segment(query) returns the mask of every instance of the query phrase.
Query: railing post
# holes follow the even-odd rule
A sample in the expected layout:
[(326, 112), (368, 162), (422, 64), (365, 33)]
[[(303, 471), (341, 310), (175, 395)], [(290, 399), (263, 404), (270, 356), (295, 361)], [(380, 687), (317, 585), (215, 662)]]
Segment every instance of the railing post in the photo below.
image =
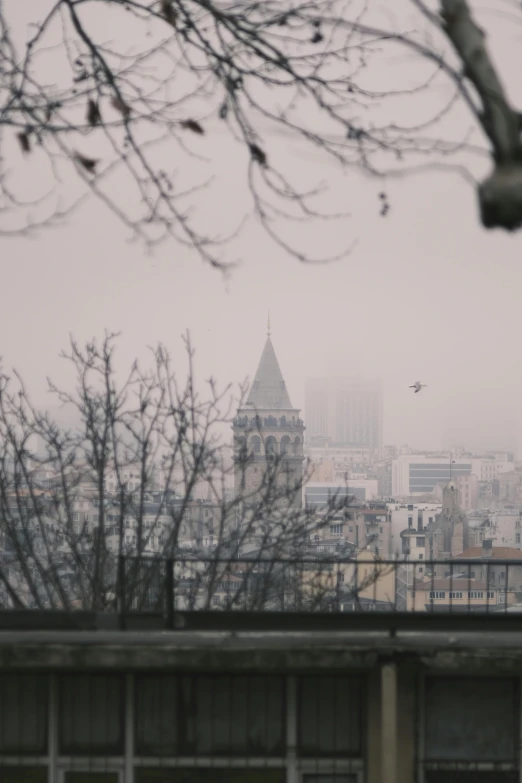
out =
[(166, 562), (166, 594), (167, 604), (166, 608), (167, 624), (168, 629), (173, 630), (174, 628), (174, 560), (170, 558)]
[(118, 589), (120, 597), (120, 629), (125, 630), (126, 595), (125, 562), (125, 558), (123, 555), (119, 555), (118, 562)]

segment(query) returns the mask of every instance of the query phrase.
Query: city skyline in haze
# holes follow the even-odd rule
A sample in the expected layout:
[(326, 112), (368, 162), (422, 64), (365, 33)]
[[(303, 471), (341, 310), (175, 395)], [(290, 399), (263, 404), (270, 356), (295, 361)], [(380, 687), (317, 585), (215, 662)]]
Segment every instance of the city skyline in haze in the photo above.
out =
[[(456, 429), (452, 426), (453, 418), (442, 419), (442, 428), (437, 439), (426, 439), (402, 437), (398, 429), (394, 430), (393, 409), (386, 394), (387, 387), (386, 380), (376, 378), (371, 365), (367, 368), (369, 372), (365, 375), (363, 361), (358, 364), (358, 372), (342, 376), (329, 370), (329, 364), (325, 363), (326, 369), (321, 381), (327, 385), (340, 378), (349, 383), (377, 385), (380, 390), (383, 412), (380, 424), (382, 435), (378, 440), (381, 445), (409, 446), (413, 448), (429, 450), (444, 450), (448, 451), (457, 446), (478, 452), (489, 450), (509, 450), (517, 453), (517, 441), (516, 434), (500, 428), (495, 431), (486, 427), (466, 430), (459, 421), (460, 427)], [(314, 433), (306, 407), (306, 385), (308, 378), (295, 373), (289, 386), (286, 380), (288, 376), (286, 371), (287, 358), (281, 359), (278, 347), (277, 334), (274, 338), (272, 326), (270, 339), (274, 344), (275, 353), (292, 400), (296, 399), (296, 407), (302, 411), (308, 431), (308, 438)], [(266, 337), (266, 325), (264, 330), (260, 327), (259, 336), (262, 341), (257, 358), (253, 349), (248, 354), (249, 371), (241, 378), (230, 379), (234, 383), (241, 383), (246, 377), (251, 386)], [(50, 408), (57, 417), (68, 423), (72, 420), (66, 415), (51, 404)], [(195, 345), (196, 357), (196, 376), (202, 379), (198, 348)], [(117, 351), (120, 358), (125, 354), (120, 349), (125, 346), (123, 333), (117, 342)], [(409, 400), (412, 395), (408, 385), (402, 389), (403, 398)], [(252, 330), (253, 344), (259, 342), (258, 335)], [(216, 378), (222, 386), (226, 384), (227, 379)], [(282, 346), (288, 350), (285, 340), (280, 340)], [(418, 405), (416, 397), (410, 405)], [(391, 389), (392, 395), (397, 393), (397, 389)], [(146, 362), (146, 351), (142, 361)], [(397, 436), (388, 435), (395, 431)], [(416, 409), (412, 407), (413, 413), (417, 413)], [(181, 350), (181, 339), (178, 344)], [(499, 417), (503, 412), (498, 410)], [(388, 422), (387, 415), (391, 417)]]
[[(422, 170), (407, 178), (373, 178), (354, 170), (344, 170), (303, 145), (270, 135), (270, 158), (282, 159), (306, 187), (327, 178), (331, 211), (349, 213), (345, 221), (328, 221), (309, 238), (313, 249), (332, 250), (354, 244), (351, 253), (337, 262), (301, 265), (280, 246), (271, 242), (252, 217), (232, 244), (229, 254), (242, 262), (223, 274), (202, 263), (193, 249), (164, 243), (149, 254), (98, 201), (91, 200), (62, 224), (28, 236), (2, 237), (1, 262), (5, 280), (0, 317), (4, 369), (17, 368), (38, 405), (50, 405), (46, 377), (72, 389), (73, 377), (59, 357), (72, 335), (81, 343), (103, 337), (105, 330), (120, 332), (116, 360), (123, 376), (135, 358), (147, 365), (150, 346), (162, 341), (168, 348), (180, 373), (186, 366), (181, 336), (189, 331), (195, 351), (195, 370), (200, 382), (213, 375), (222, 387), (254, 376), (266, 337), (267, 311), (271, 316), (272, 339), (293, 404), (303, 410), (305, 377), (337, 375), (383, 378), (384, 442), (429, 449), (478, 440), (493, 447), (514, 440), (522, 445), (522, 371), (517, 349), (518, 335), (522, 333), (522, 272), (520, 235), (481, 229), (473, 189), (457, 172)], [(224, 204), (238, 215), (252, 211), (251, 198), (244, 184), (244, 159), (219, 127), (187, 143), (208, 162), (208, 171), (227, 178), (227, 190), (201, 190), (198, 203), (210, 232), (227, 233)], [(494, 49), (514, 105), (522, 105), (522, 89), (515, 64), (516, 46), (505, 41)], [(21, 178), (30, 182), (38, 169), (37, 153), (25, 161), (15, 143), (6, 149)], [(391, 209), (382, 218), (378, 193), (385, 189)], [(418, 379), (429, 386), (416, 396), (408, 387)], [(466, 120), (454, 128), (456, 138), (464, 137), (469, 129)], [(306, 224), (289, 225), (289, 232), (307, 232)], [(484, 175), (489, 163), (477, 162), (475, 174)], [(21, 6), (18, 21), (25, 24)]]

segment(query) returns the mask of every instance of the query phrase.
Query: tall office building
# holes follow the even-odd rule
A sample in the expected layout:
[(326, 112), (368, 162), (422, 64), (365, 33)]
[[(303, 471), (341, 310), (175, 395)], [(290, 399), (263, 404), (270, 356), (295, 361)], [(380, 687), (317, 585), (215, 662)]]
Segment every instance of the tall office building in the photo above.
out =
[(324, 378), (307, 379), (305, 385), (305, 414), (308, 432), (308, 440), (315, 437), (328, 437), (332, 442), (345, 444), (366, 446), (373, 449), (379, 449), (382, 445), (383, 415), (383, 402), (382, 385), (380, 381), (366, 381), (336, 377)]

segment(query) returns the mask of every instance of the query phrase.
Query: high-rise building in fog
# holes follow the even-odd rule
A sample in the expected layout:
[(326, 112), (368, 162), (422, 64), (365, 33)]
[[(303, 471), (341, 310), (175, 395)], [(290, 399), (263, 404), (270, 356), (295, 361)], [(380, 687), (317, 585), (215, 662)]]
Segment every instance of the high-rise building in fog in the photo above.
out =
[(307, 379), (305, 385), (305, 411), (308, 433), (308, 441), (315, 437), (328, 437), (332, 442), (355, 445), (363, 445), (376, 450), (382, 447), (383, 414), (383, 402), (382, 385), (380, 381), (366, 381), (336, 377), (332, 378), (324, 377), (315, 379)]

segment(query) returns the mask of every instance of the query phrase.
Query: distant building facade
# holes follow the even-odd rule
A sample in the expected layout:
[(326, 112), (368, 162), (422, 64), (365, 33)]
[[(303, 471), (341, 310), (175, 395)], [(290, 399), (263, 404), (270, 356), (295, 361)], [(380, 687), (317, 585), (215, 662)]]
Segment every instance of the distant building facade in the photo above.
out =
[(513, 502), (521, 500), (522, 484), (522, 473), (513, 470), (509, 472), (503, 473), (492, 481), (492, 493), (496, 500), (502, 502)]
[(441, 456), (437, 457), (421, 454), (406, 454), (398, 457), (392, 461), (392, 495), (399, 497), (404, 497), (429, 494), (433, 493), (437, 485), (446, 483), (461, 474), (471, 474), (473, 465), (471, 458), (459, 458), (451, 460), (450, 456)]
[[(433, 493), (438, 484), (444, 485), (452, 479), (456, 481), (462, 476), (474, 474), (479, 482), (478, 492), (480, 497), (480, 484), (484, 482), (490, 482), (507, 472), (512, 472), (514, 468), (514, 462), (506, 457), (510, 455), (492, 453), (477, 457), (472, 455), (456, 456), (448, 454), (405, 453), (398, 456), (392, 460), (392, 494), (396, 497), (405, 497), (419, 495), (425, 495)], [(474, 488), (469, 485), (468, 490), (471, 498), (471, 492), (475, 492)]]
[(341, 502), (345, 498), (355, 497), (358, 501), (367, 501), (376, 499), (378, 494), (378, 484), (377, 480), (367, 479), (352, 480), (348, 484), (341, 485), (335, 482), (318, 482), (312, 481), (305, 486), (305, 505), (309, 508), (325, 508), (333, 502)]
[(495, 547), (507, 547), (522, 550), (522, 510), (517, 506), (507, 506), (500, 510), (478, 510), (469, 516), (470, 530), (473, 534), (473, 539), (470, 539), (470, 546), (481, 546), (485, 540), (493, 540)]
[[(419, 542), (424, 539), (424, 530), (433, 521), (442, 508), (441, 504), (434, 503), (404, 504), (392, 502), (386, 504), (391, 516), (391, 552), (393, 556), (402, 555), (405, 548), (409, 548), (411, 559), (418, 558), (419, 552), (413, 553), (412, 547), (416, 548), (425, 546), (425, 540), (423, 544)], [(405, 544), (404, 539), (409, 539), (414, 536), (415, 540)], [(404, 531), (408, 531), (406, 536), (401, 535)]]
[(329, 437), (332, 443), (368, 447), (373, 450), (382, 448), (383, 410), (382, 384), (378, 381), (372, 382), (338, 378), (322, 378), (307, 378), (305, 385), (305, 412), (310, 443), (314, 437)]
[[(464, 511), (469, 511), (477, 509), (479, 505), (479, 482), (475, 473), (466, 473), (458, 474), (451, 478), (456, 485), (459, 495), (460, 508)], [(442, 502), (444, 487), (442, 483), (436, 486), (433, 492), (434, 500)]]
[(353, 524), (349, 525), (347, 538), (348, 542), (354, 545), (356, 551), (369, 549), (384, 559), (391, 557), (391, 517), (385, 503), (371, 502), (355, 510)]

